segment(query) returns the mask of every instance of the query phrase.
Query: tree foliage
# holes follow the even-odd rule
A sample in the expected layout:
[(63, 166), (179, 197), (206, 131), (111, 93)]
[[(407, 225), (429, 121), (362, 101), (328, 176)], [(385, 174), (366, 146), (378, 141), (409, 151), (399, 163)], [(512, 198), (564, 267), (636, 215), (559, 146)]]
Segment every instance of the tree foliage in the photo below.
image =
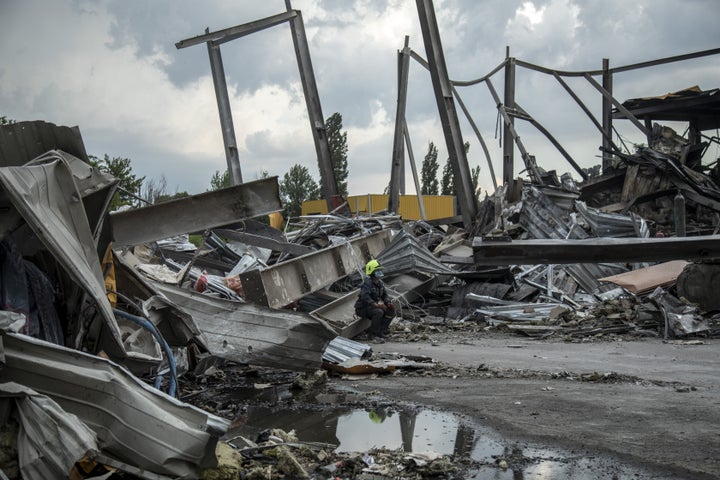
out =
[(0, 125), (7, 125), (16, 123), (15, 120), (7, 118), (6, 116), (0, 116)]
[(437, 147), (431, 141), (428, 146), (428, 151), (426, 154), (422, 163), (421, 176), (421, 193), (425, 195), (437, 195), (439, 186), (437, 178), (437, 173), (439, 166), (437, 159)]
[(479, 178), (481, 169), (479, 165), (471, 169), (471, 181), (476, 198), (480, 199), (480, 193)]
[(131, 160), (127, 158), (117, 157), (110, 158), (106, 153), (102, 159), (93, 156), (89, 156), (91, 165), (106, 173), (108, 173), (119, 179), (119, 187), (111, 202), (110, 209), (115, 210), (123, 206), (127, 206), (136, 207), (140, 206), (141, 190), (145, 177), (138, 177), (132, 172)]
[(320, 189), (315, 181), (311, 176), (307, 167), (295, 163), (283, 177), (282, 181), (279, 184), (280, 194), (285, 208), (286, 216), (299, 216), (301, 213), (302, 201), (317, 199), (320, 193)]
[(440, 185), (440, 195), (453, 195), (454, 191), (454, 176), (451, 161), (449, 157), (448, 157), (444, 165)]
[[(441, 183), (441, 195), (452, 195), (455, 193), (454, 178), (454, 173), (452, 168), (452, 164), (449, 157), (448, 158), (443, 168)], [(467, 154), (470, 146), (469, 142), (465, 142), (464, 145), (465, 153)]]
[(233, 184), (232, 183), (229, 170), (226, 169), (222, 172), (216, 170), (213, 175), (210, 181), (210, 191), (213, 191), (229, 187)]
[(342, 132), (342, 115), (336, 112), (326, 120), (325, 125), (333, 168), (335, 178), (337, 183), (338, 193), (344, 196), (348, 195), (348, 177), (349, 173), (348, 168), (347, 153), (348, 149), (347, 142), (347, 132)]

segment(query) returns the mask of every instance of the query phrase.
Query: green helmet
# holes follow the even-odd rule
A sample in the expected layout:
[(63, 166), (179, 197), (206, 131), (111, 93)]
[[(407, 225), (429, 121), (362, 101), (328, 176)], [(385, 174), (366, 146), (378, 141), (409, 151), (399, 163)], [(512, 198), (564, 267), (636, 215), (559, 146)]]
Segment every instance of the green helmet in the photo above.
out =
[(365, 271), (366, 271), (366, 275), (370, 276), (376, 271), (380, 272), (382, 268), (377, 260), (373, 259), (366, 264)]

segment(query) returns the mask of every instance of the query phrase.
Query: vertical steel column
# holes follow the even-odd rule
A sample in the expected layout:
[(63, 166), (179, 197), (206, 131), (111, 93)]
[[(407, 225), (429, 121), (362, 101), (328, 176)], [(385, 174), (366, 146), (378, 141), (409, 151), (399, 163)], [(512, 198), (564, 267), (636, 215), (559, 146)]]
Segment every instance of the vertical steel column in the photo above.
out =
[(395, 127), (391, 166), (391, 173), (388, 200), (388, 212), (397, 213), (399, 206), (399, 195), (405, 193), (404, 151), (403, 130), (405, 123), (405, 116), (407, 100), (407, 88), (408, 84), (410, 52), (409, 45), (409, 36), (405, 36), (404, 49), (398, 52), (398, 88)]
[[(514, 176), (514, 145), (512, 133), (514, 126), (514, 118), (510, 115), (509, 122), (505, 121), (503, 129), (503, 184), (509, 185)], [(509, 114), (515, 109), (515, 83), (516, 63), (515, 58), (509, 56), (509, 47), (506, 47), (506, 57), (504, 87), (504, 103), (505, 109)]]
[(454, 184), (465, 229), (470, 229), (477, 213), (477, 200), (474, 194), (462, 136), (456, 111), (450, 82), (443, 52), (432, 0), (416, 0), (420, 23), (423, 35), (434, 91), (454, 176)]
[(403, 118), (403, 134), (407, 145), (409, 161), (412, 171), (420, 212), (421, 218), (423, 221), (427, 220), (422, 193), (421, 185), (416, 166), (414, 156), (406, 121)]
[[(612, 155), (607, 151), (613, 148), (612, 137), (612, 103), (608, 98), (603, 96), (602, 109), (602, 119), (603, 137), (602, 141), (603, 151), (602, 164), (603, 172), (612, 165)], [(609, 68), (609, 59), (605, 58), (602, 61), (602, 87), (612, 96), (613, 84), (613, 78)]]
[[(331, 201), (338, 196), (339, 192), (333, 167), (329, 145), (316, 82), (314, 75), (308, 44), (301, 12), (296, 10), (297, 16), (289, 20), (292, 37), (305, 98), (315, 146), (321, 178), (321, 184), (322, 192), (328, 204), (328, 212), (338, 207)], [(287, 11), (291, 10), (290, 1), (286, 0)]]
[[(239, 160), (237, 145), (227, 89), (226, 79), (219, 45), (213, 41), (208, 41), (207, 44), (211, 70), (218, 107), (228, 170), (233, 185), (239, 185), (243, 183)], [(206, 29), (206, 33), (209, 33), (209, 29)]]

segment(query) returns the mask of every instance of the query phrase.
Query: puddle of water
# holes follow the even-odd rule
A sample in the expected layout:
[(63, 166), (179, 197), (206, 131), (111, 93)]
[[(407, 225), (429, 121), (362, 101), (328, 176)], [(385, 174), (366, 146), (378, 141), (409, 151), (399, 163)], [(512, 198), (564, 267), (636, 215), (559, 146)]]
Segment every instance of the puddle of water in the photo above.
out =
[[(406, 452), (434, 452), (460, 458), (469, 458), (482, 465), (467, 474), (467, 478), (482, 480), (584, 480), (630, 478), (638, 479), (673, 480), (678, 477), (661, 475), (631, 466), (608, 457), (588, 456), (569, 451), (541, 448), (525, 445), (511, 444), (491, 430), (483, 427), (471, 427), (456, 415), (429, 410), (395, 410), (379, 408), (373, 410), (345, 407), (326, 407), (322, 410), (300, 409), (289, 409), (285, 406), (248, 406), (246, 411), (235, 419), (224, 439), (241, 436), (254, 440), (262, 430), (280, 428), (286, 431), (294, 430), (301, 441), (318, 442), (337, 445), (336, 452), (365, 452), (373, 448), (400, 449)], [(508, 463), (508, 469), (500, 468), (497, 462), (504, 458)]]

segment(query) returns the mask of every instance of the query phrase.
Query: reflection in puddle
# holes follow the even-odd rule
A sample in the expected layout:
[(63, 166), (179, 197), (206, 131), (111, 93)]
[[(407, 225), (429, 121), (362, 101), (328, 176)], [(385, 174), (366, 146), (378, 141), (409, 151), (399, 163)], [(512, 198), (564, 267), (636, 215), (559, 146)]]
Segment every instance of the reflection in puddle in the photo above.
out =
[[(369, 410), (354, 408), (329, 407), (322, 410), (297, 409), (291, 410), (282, 406), (266, 407), (248, 406), (246, 412), (236, 418), (225, 439), (241, 436), (254, 440), (262, 430), (280, 428), (286, 431), (295, 430), (297, 437), (303, 441), (337, 445), (336, 452), (366, 452), (376, 447), (417, 453), (430, 451), (451, 456), (456, 459), (469, 458), (482, 465), (468, 473), (466, 478), (481, 480), (581, 480), (631, 478), (652, 478), (658, 480), (670, 480), (676, 477), (653, 473), (627, 465), (609, 457), (587, 456), (574, 452), (517, 445), (506, 441), (490, 429), (469, 425), (456, 415), (429, 410), (393, 410), (380, 408)], [(500, 465), (501, 461), (507, 462), (506, 468)]]

